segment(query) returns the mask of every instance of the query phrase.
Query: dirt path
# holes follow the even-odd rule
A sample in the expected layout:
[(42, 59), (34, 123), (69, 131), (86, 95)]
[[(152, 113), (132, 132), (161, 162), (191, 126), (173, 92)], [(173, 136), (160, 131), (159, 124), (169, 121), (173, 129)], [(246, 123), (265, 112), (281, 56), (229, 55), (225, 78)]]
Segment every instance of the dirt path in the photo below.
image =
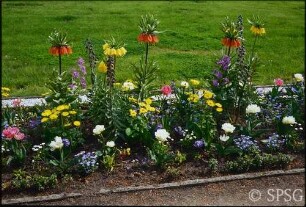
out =
[(197, 205), (201, 206), (208, 205), (225, 205), (230, 206), (234, 205), (245, 206), (305, 206), (305, 176), (302, 172), (302, 174), (276, 176), (223, 182), (217, 183), (205, 184), (197, 186), (167, 189), (147, 190), (143, 191), (119, 193), (114, 193), (106, 195), (86, 195), (81, 197), (69, 198), (62, 200), (44, 202), (28, 204), (29, 205), (111, 205), (115, 206), (124, 205), (147, 206), (170, 206), (174, 205), (189, 206), (193, 206)]

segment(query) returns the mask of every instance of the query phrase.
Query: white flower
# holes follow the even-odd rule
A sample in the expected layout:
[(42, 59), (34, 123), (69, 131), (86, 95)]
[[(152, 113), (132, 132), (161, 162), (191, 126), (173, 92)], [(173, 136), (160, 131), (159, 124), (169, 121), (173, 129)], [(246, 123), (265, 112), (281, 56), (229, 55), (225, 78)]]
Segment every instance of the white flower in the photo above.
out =
[(155, 137), (160, 141), (162, 142), (167, 141), (167, 138), (170, 138), (170, 134), (164, 129), (158, 129), (155, 133)]
[(182, 81), (181, 84), (182, 87), (187, 88), (189, 87), (189, 83), (185, 81)]
[(260, 107), (257, 105), (255, 104), (251, 104), (247, 106), (246, 111), (247, 115), (249, 113), (257, 113), (261, 111)]
[(62, 138), (57, 136), (56, 136), (53, 142), (52, 140), (51, 143), (48, 145), (51, 147), (51, 151), (54, 151), (56, 149), (61, 149), (63, 146)]
[(295, 124), (296, 122), (294, 117), (292, 116), (287, 116), (283, 118), (282, 121), (283, 124)]
[(110, 147), (114, 147), (115, 146), (115, 142), (113, 141), (108, 141), (106, 144), (106, 146)]
[(122, 86), (122, 90), (125, 91), (134, 90), (135, 89), (135, 85), (131, 82), (129, 81), (125, 81), (127, 82), (124, 82)]
[(105, 132), (105, 128), (104, 125), (95, 125), (97, 126), (93, 129), (93, 133), (94, 135), (98, 135), (101, 134), (104, 130)]
[(220, 135), (220, 137), (219, 137), (221, 141), (222, 141), (226, 142), (230, 137), (226, 135)]
[(223, 125), (222, 123), (222, 128), (225, 132), (226, 133), (233, 133), (233, 132), (235, 128), (232, 124), (228, 123), (224, 123)]
[(304, 78), (302, 74), (296, 73), (298, 74), (294, 74), (294, 78), (295, 78), (297, 82), (303, 82), (304, 80)]

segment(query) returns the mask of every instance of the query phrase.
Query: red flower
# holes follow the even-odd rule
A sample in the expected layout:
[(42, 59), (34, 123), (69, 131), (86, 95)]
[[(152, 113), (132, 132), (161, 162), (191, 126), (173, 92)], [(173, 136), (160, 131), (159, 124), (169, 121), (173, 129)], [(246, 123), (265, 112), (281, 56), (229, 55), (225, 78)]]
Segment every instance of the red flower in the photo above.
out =
[(170, 86), (168, 85), (164, 85), (161, 89), (162, 94), (167, 96), (171, 94), (172, 90)]
[(240, 41), (236, 39), (233, 39), (227, 38), (226, 37), (221, 40), (221, 41), (224, 46), (231, 47), (239, 47), (240, 45)]
[(58, 56), (59, 54), (63, 55), (68, 54), (72, 54), (72, 49), (68, 46), (53, 46), (49, 49), (49, 53), (53, 55)]
[(157, 36), (153, 34), (142, 33), (137, 37), (139, 38), (137, 38), (139, 42), (141, 42), (153, 44), (157, 43), (159, 40)]

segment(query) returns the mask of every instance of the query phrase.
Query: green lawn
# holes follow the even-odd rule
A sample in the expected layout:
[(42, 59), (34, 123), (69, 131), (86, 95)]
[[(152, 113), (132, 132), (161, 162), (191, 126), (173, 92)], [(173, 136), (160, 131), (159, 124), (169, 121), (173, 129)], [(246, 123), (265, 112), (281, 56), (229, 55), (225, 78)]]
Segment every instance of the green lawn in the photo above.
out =
[(132, 77), (130, 64), (138, 61), (143, 51), (143, 45), (139, 44), (136, 39), (140, 31), (138, 27), (140, 16), (148, 13), (153, 14), (161, 21), (158, 29), (165, 32), (159, 35), (160, 43), (151, 48), (150, 55), (157, 61), (160, 68), (157, 79), (156, 84), (168, 83), (171, 79), (182, 80), (188, 78), (194, 78), (205, 79), (214, 68), (214, 61), (220, 56), (222, 48), (220, 41), (223, 35), (219, 25), (227, 15), (235, 21), (240, 13), (244, 18), (246, 46), (249, 50), (253, 41), (247, 20), (254, 15), (258, 15), (264, 19), (267, 35), (258, 41), (257, 52), (262, 62), (258, 68), (258, 74), (255, 78), (256, 84), (272, 84), (274, 78), (279, 77), (290, 81), (292, 73), (304, 73), (305, 65), (305, 19), (305, 1), (299, 1), (176, 1), (109, 1), (105, 2), (101, 1), (3, 1), (2, 8), (2, 85), (11, 89), (11, 96), (40, 95), (48, 90), (44, 85), (50, 77), (53, 68), (58, 68), (58, 58), (51, 56), (48, 52), (49, 47), (48, 36), (54, 28), (66, 32), (72, 44), (74, 54), (63, 58), (63, 70), (69, 70), (76, 65), (77, 57), (84, 57), (89, 70), (88, 58), (84, 47), (84, 41), (89, 37), (94, 43), (95, 51), (101, 58), (103, 40), (113, 36), (117, 39), (125, 42), (128, 53), (122, 58), (118, 59), (116, 72), (118, 81), (123, 81)]

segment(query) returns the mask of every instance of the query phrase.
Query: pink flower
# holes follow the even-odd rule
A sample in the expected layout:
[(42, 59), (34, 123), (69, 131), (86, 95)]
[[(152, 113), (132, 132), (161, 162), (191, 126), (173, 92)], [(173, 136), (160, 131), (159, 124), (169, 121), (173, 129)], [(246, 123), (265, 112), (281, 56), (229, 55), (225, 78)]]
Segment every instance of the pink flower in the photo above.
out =
[(24, 139), (25, 135), (22, 133), (20, 131), (18, 127), (8, 127), (2, 131), (2, 136), (5, 136), (3, 137), (7, 139), (11, 139), (15, 138), (16, 140), (20, 140)]
[(12, 103), (13, 107), (20, 107), (21, 103), (21, 99), (14, 99)]
[(172, 90), (170, 86), (168, 85), (164, 85), (161, 89), (162, 94), (167, 95), (167, 96), (171, 94)]
[(281, 86), (285, 83), (284, 82), (282, 79), (278, 78), (276, 79), (274, 79), (274, 84), (277, 86)]
[(25, 137), (24, 133), (18, 132), (20, 133), (15, 134), (14, 138), (17, 140), (23, 140)]

